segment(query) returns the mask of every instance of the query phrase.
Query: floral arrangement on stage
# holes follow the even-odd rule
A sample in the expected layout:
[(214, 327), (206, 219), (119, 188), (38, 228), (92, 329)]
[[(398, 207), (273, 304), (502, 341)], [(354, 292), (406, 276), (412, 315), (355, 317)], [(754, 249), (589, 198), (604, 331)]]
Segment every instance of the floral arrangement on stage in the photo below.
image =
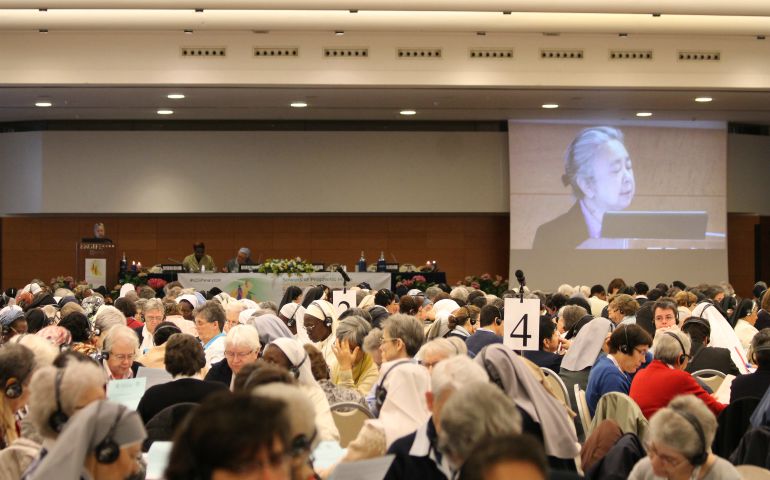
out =
[(457, 286), (468, 286), (482, 291), (488, 294), (492, 294), (501, 297), (503, 293), (509, 289), (509, 281), (498, 274), (493, 277), (489, 273), (485, 273), (479, 276), (467, 276), (462, 280), (457, 282)]
[(415, 275), (410, 278), (404, 278), (400, 275), (396, 277), (396, 289), (399, 289), (399, 287), (403, 287), (409, 290), (414, 289), (418, 289), (424, 292), (429, 287), (435, 285), (435, 283), (429, 283), (424, 276), (420, 275)]
[(78, 282), (71, 276), (59, 276), (52, 278), (50, 282), (51, 290), (55, 292), (57, 289), (62, 288), (73, 290), (77, 285), (81, 284), (85, 284), (86, 281)]
[(258, 271), (259, 273), (272, 274), (292, 274), (311, 273), (315, 271), (313, 264), (299, 257), (291, 259), (267, 259), (259, 266)]

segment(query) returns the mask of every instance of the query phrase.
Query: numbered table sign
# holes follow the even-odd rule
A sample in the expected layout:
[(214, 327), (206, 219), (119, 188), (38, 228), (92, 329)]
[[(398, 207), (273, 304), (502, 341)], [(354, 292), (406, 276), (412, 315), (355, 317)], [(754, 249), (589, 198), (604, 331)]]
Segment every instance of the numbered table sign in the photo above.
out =
[(357, 306), (356, 299), (356, 292), (348, 290), (345, 294), (341, 291), (333, 291), (333, 305), (337, 312), (338, 316), (346, 310)]
[(523, 303), (517, 298), (506, 298), (504, 306), (504, 333), (503, 340), (505, 346), (513, 350), (539, 350), (539, 344), (540, 302), (538, 299), (524, 299)]

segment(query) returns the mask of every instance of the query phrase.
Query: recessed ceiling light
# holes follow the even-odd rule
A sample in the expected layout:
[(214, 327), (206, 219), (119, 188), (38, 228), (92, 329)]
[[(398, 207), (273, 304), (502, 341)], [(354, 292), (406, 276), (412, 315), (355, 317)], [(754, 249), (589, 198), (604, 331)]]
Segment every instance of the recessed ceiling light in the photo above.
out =
[(653, 114), (650, 112), (637, 112), (636, 115), (638, 117), (651, 117)]
[(35, 106), (44, 108), (53, 106), (52, 105), (52, 102), (49, 100), (39, 100), (35, 102)]
[(346, 33), (345, 32), (341, 30), (337, 30), (333, 33), (337, 36), (342, 36)]
[(171, 115), (175, 112), (173, 110), (167, 109), (159, 109), (158, 111), (157, 109), (157, 114), (162, 115)]
[(696, 97), (694, 100), (697, 102), (701, 103), (705, 103), (712, 102), (714, 98), (710, 97)]
[(302, 101), (295, 101), (290, 104), (291, 107), (296, 108), (304, 108), (308, 106), (308, 105), (306, 102)]
[(559, 105), (554, 103), (548, 103), (542, 105), (542, 108), (547, 109), (554, 109), (559, 108)]
[(49, 33), (49, 30), (44, 28), (43, 29), (39, 29), (38, 32), (42, 34), (45, 34)]
[(197, 8), (193, 11), (195, 11), (195, 13), (203, 13), (204, 11), (205, 10), (201, 8)]
[(185, 95), (180, 93), (171, 93), (167, 95), (167, 98), (172, 99), (184, 99), (185, 97)]
[(193, 30), (191, 29), (185, 29), (182, 31), (186, 34), (193, 34)]
[(411, 116), (416, 115), (417, 112), (414, 110), (408, 109), (398, 112), (402, 115), (407, 116)]

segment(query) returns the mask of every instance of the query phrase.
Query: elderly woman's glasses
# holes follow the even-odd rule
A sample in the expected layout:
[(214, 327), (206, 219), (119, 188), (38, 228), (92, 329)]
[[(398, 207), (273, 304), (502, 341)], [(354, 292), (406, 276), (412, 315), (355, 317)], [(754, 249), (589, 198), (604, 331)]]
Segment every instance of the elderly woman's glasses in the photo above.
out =
[(238, 359), (243, 359), (250, 355), (254, 353), (254, 350), (251, 350), (247, 352), (241, 352), (225, 351), (224, 354), (226, 358), (233, 359), (237, 358)]
[(663, 463), (671, 467), (677, 467), (687, 460), (682, 458), (677, 458), (664, 454), (660, 454), (654, 444), (650, 442), (646, 442), (646, 448), (648, 455), (652, 457), (656, 457)]

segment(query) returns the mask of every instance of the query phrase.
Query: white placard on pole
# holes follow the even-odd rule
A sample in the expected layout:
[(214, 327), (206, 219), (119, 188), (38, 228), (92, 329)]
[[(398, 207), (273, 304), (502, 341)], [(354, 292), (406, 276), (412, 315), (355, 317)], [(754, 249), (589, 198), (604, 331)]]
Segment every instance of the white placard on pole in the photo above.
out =
[(513, 350), (539, 350), (540, 302), (538, 299), (525, 299), (522, 303), (519, 298), (506, 298), (504, 306), (504, 334), (503, 339), (504, 345)]
[(338, 315), (350, 308), (353, 308), (357, 306), (356, 299), (356, 292), (348, 290), (345, 294), (340, 290), (336, 291), (333, 291), (333, 304), (336, 310)]

